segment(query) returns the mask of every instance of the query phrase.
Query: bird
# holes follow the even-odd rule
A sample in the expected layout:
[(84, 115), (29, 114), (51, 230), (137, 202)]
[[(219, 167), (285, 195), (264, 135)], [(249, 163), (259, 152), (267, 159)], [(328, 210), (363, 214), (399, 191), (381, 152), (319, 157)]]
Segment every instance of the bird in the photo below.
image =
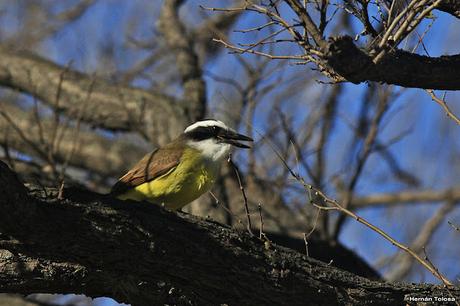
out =
[(109, 195), (121, 200), (147, 201), (161, 206), (173, 211), (180, 209), (210, 190), (218, 178), (222, 162), (228, 157), (232, 147), (248, 149), (251, 147), (243, 142), (253, 142), (253, 138), (238, 133), (221, 121), (213, 119), (207, 119), (193, 123), (189, 126), (175, 139), (169, 143), (147, 154), (114, 184)]

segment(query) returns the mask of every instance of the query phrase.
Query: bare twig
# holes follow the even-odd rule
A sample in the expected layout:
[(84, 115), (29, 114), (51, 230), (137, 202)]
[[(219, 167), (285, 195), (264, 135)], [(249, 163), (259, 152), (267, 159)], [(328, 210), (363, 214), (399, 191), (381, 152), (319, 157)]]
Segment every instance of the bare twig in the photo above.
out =
[(320, 214), (322, 210), (321, 209), (317, 209), (317, 211), (313, 225), (311, 229), (308, 233), (304, 233), (304, 241), (306, 249), (306, 253), (307, 257), (309, 256), (308, 247), (308, 239), (312, 234), (315, 230), (319, 219)]
[(303, 8), (301, 4), (296, 0), (285, 0), (286, 2), (291, 8), (300, 18), (303, 23), (304, 26), (307, 31), (312, 37), (316, 44), (320, 47), (325, 47), (327, 43), (322, 36), (321, 32), (313, 21), (305, 8)]
[(242, 182), (239, 172), (236, 166), (233, 162), (230, 155), (229, 155), (228, 162), (232, 167), (233, 168), (238, 181), (239, 187), (241, 191), (243, 197), (245, 210), (247, 219), (247, 229), (251, 236), (255, 236), (254, 235), (252, 231), (252, 226), (250, 214), (248, 206), (248, 200)]
[(230, 49), (237, 53), (243, 54), (244, 53), (248, 53), (266, 57), (270, 59), (289, 59), (296, 60), (309, 61), (309, 56), (303, 55), (274, 55), (267, 53), (255, 50), (245, 48), (241, 48), (226, 42), (224, 40), (220, 39), (213, 39), (213, 42), (214, 41), (221, 44), (226, 48)]
[(455, 298), (450, 290), (449, 286), (451, 286), (451, 284), (444, 281), (444, 279), (440, 273), (438, 269), (432, 262), (429, 258), (426, 252), (426, 248), (424, 246), (423, 248), (424, 258), (430, 265), (433, 269), (438, 274), (438, 278), (440, 278), (443, 282), (446, 287), (446, 289), (453, 300), (457, 306), (459, 306), (460, 305), (459, 303)]
[(459, 232), (460, 232), (460, 227), (455, 225), (450, 221), (447, 221), (450, 226), (455, 230)]
[(209, 191), (209, 193), (214, 200), (216, 205), (221, 207), (239, 223), (243, 223), (242, 222), (238, 217), (237, 215), (233, 213), (230, 209), (223, 204), (212, 191)]
[(51, 135), (50, 144), (51, 144), (49, 152), (48, 152), (50, 161), (54, 158), (54, 155), (57, 150), (58, 144), (58, 139), (59, 139), (58, 135), (60, 124), (60, 116), (59, 112), (62, 88), (64, 81), (65, 74), (69, 72), (72, 64), (71, 60), (60, 73), (55, 96), (53, 108), (54, 108), (54, 122)]
[(307, 234), (305, 233), (304, 232), (303, 237), (305, 246), (306, 256), (309, 257), (309, 252), (308, 245)]
[(236, 30), (234, 30), (234, 32), (245, 33), (247, 33), (255, 31), (259, 31), (265, 28), (277, 24), (273, 21), (271, 21), (262, 25), (246, 29)]
[(458, 125), (460, 125), (460, 119), (454, 114), (452, 112), (448, 106), (445, 100), (445, 96), (441, 99), (436, 96), (433, 90), (426, 90), (427, 93), (431, 96), (432, 100), (438, 104), (443, 108), (446, 113), (446, 115), (450, 118)]
[(426, 16), (440, 4), (444, 0), (439, 0), (435, 1), (427, 7), (425, 6), (431, 2), (430, 0), (412, 0), (405, 9), (401, 11), (391, 23), (380, 41), (378, 46), (381, 50), (373, 59), (374, 63), (378, 63), (385, 55), (387, 51), (385, 47), (391, 46), (392, 48), (398, 46), (401, 41), (409, 35)]

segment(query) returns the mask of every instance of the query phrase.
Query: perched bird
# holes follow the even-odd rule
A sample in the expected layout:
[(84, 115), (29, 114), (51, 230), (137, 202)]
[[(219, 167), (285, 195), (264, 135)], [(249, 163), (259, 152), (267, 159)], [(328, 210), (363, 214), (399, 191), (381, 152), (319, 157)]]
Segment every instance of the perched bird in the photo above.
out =
[(181, 135), (163, 147), (147, 154), (112, 187), (111, 195), (123, 200), (129, 199), (139, 201), (146, 200), (150, 202), (162, 205), (171, 210), (178, 210), (211, 189), (217, 178), (222, 161), (227, 158), (232, 145), (241, 148), (250, 148), (249, 146), (238, 141), (254, 141), (249, 137), (238, 133), (219, 120), (208, 119), (210, 120), (199, 121), (187, 127)]

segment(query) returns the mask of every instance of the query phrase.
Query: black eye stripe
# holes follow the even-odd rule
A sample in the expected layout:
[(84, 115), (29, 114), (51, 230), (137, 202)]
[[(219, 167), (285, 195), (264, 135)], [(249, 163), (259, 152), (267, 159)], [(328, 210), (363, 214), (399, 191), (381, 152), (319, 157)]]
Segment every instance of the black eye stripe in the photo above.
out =
[(187, 138), (195, 140), (202, 140), (216, 137), (220, 134), (222, 133), (223, 129), (217, 126), (210, 126), (206, 127), (199, 127), (188, 132), (184, 134)]

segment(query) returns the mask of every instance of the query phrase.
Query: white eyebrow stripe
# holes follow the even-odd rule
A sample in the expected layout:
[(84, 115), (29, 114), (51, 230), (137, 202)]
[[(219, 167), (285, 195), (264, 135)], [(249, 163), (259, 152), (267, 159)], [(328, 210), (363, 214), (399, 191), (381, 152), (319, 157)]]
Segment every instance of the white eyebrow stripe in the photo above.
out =
[(184, 133), (190, 132), (191, 131), (197, 128), (202, 127), (217, 126), (227, 130), (228, 129), (229, 129), (222, 121), (216, 120), (205, 120), (203, 121), (199, 121), (187, 127), (184, 131)]

